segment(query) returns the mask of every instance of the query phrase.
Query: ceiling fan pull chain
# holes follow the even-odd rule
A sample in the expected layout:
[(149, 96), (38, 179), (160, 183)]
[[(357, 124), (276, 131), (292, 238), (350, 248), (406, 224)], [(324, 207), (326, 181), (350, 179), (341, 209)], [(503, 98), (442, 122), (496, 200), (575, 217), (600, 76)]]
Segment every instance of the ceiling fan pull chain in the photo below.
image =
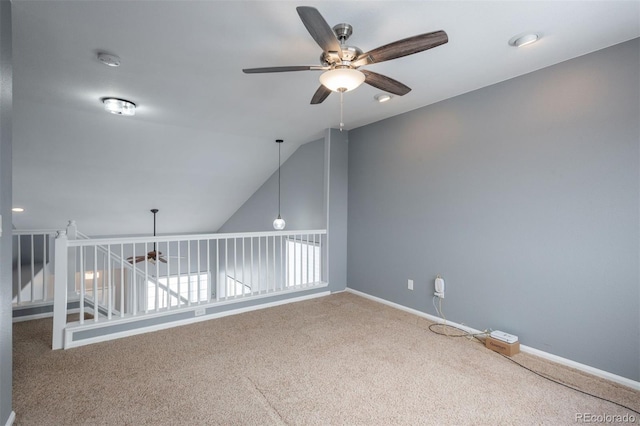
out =
[(343, 100), (344, 90), (341, 90), (340, 93), (340, 130), (342, 133), (344, 125), (343, 114)]

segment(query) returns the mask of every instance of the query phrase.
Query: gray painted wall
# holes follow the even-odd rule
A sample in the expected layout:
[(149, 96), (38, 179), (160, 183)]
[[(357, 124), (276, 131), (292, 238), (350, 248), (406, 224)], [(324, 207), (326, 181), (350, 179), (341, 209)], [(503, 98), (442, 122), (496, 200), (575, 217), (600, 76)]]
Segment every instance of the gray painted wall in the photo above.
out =
[[(301, 145), (281, 166), (281, 215), (286, 223), (286, 230), (325, 229), (325, 215), (323, 209), (323, 178), (324, 162), (323, 153), (324, 139)], [(277, 171), (233, 214), (218, 231), (220, 233), (235, 232), (273, 231), (273, 221), (278, 215), (278, 175)], [(277, 144), (273, 143), (274, 154), (273, 161), (277, 165)]]
[(2, 215), (2, 235), (0, 239), (0, 425), (6, 425), (12, 411), (12, 308), (11, 304), (12, 294), (12, 222), (11, 218), (12, 190), (12, 42), (11, 19), (11, 2), (3, 0), (0, 3), (0, 153), (0, 215)]
[[(479, 329), (499, 329), (518, 335), (523, 344), (635, 380), (640, 380), (639, 208), (640, 46), (637, 39), (349, 132), (348, 286), (352, 288), (431, 314), (435, 275), (441, 274), (447, 283), (443, 308), (447, 319)], [(413, 292), (407, 289), (408, 278), (416, 280)]]
[[(301, 146), (282, 166), (281, 176), (282, 194), (281, 213), (286, 222), (286, 230), (317, 229), (327, 229), (329, 241), (329, 290), (333, 292), (344, 290), (346, 286), (347, 191), (348, 173), (348, 155), (347, 132), (341, 132), (335, 129), (327, 129), (324, 138)], [(277, 216), (277, 170), (217, 232), (271, 231), (273, 219)]]
[(331, 291), (340, 291), (345, 289), (347, 285), (347, 226), (348, 194), (348, 133), (333, 129), (327, 129), (325, 137), (325, 161), (328, 165), (325, 170), (329, 171), (328, 180), (325, 174), (325, 207), (328, 218), (327, 224), (329, 253), (329, 283)]

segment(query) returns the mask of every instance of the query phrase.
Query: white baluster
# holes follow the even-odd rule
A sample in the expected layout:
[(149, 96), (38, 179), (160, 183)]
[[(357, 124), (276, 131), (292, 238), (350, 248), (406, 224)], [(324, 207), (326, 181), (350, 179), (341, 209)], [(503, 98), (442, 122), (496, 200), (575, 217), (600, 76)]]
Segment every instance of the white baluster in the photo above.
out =
[(197, 240), (197, 302), (200, 303), (201, 301), (201, 262), (200, 255), (201, 257), (200, 244), (200, 240)]
[(17, 272), (18, 276), (17, 301), (19, 305), (22, 301), (22, 259), (21, 242), (22, 236), (17, 234), (17, 245), (18, 257), (17, 264), (18, 268)]
[(207, 302), (211, 302), (212, 286), (212, 282), (211, 284), (212, 277), (210, 263), (210, 258), (211, 254), (210, 249), (210, 239), (207, 239)]
[[(108, 320), (112, 319), (113, 304), (112, 293), (113, 279), (111, 269), (111, 246), (109, 243), (107, 246), (107, 270), (106, 272), (108, 275), (107, 287), (108, 291), (108, 308), (107, 306), (108, 314)], [(106, 278), (103, 274), (103, 283)]]
[(191, 304), (192, 298), (192, 293), (191, 272), (191, 240), (187, 240), (187, 275), (188, 281), (187, 279), (188, 291), (188, 306), (192, 305)]
[(31, 277), (30, 286), (31, 284), (30, 291), (30, 301), (33, 302), (35, 301), (35, 272), (34, 259), (35, 255), (34, 244), (34, 236), (35, 235), (31, 234), (30, 239), (31, 261)]
[(220, 280), (219, 261), (219, 239), (216, 239), (216, 301), (217, 301), (221, 300), (219, 298), (221, 290)]
[(93, 263), (93, 296), (94, 318), (94, 322), (99, 322), (99, 310), (98, 299), (97, 292), (98, 294), (97, 279), (98, 272), (97, 269), (97, 264), (98, 260), (97, 255), (97, 246), (94, 246)]
[(177, 288), (179, 297), (178, 300), (178, 308), (182, 305), (181, 278), (181, 241), (178, 241), (177, 254), (178, 258), (177, 275)]
[(120, 264), (120, 318), (124, 317), (125, 308), (124, 305), (124, 249), (124, 244), (120, 244), (120, 259), (121, 257)]

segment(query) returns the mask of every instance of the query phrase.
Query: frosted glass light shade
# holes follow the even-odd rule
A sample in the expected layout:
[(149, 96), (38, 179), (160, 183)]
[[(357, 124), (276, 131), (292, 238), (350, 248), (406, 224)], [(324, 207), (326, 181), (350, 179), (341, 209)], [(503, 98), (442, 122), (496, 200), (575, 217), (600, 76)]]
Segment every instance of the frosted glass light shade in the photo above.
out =
[(336, 92), (345, 92), (350, 91), (360, 86), (365, 81), (365, 75), (358, 70), (346, 68), (340, 68), (327, 71), (320, 75), (320, 83), (329, 89)]
[(105, 110), (114, 114), (118, 115), (122, 115), (131, 116), (135, 115), (135, 111), (136, 105), (133, 103), (125, 100), (113, 98), (105, 98), (103, 102)]
[(277, 230), (282, 230), (284, 229), (286, 224), (284, 220), (278, 214), (278, 217), (274, 220), (273, 225), (274, 229)]

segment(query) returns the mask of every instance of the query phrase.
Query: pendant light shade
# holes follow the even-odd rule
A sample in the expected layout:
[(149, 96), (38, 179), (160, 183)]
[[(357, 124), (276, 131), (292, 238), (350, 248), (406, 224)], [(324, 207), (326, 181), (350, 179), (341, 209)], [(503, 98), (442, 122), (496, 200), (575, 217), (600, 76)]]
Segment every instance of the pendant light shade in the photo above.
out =
[(284, 220), (278, 214), (278, 218), (275, 219), (273, 223), (273, 226), (275, 230), (282, 230), (284, 229), (286, 224)]
[(279, 139), (275, 141), (278, 145), (278, 214), (277, 218), (273, 221), (273, 226), (275, 230), (283, 230), (286, 224), (280, 213), (281, 187), (280, 170), (281, 172), (281, 152), (280, 148), (283, 140)]
[(327, 71), (320, 75), (319, 79), (321, 84), (327, 88), (335, 92), (348, 92), (360, 86), (365, 80), (365, 75), (360, 71), (348, 68), (337, 68), (332, 70)]

